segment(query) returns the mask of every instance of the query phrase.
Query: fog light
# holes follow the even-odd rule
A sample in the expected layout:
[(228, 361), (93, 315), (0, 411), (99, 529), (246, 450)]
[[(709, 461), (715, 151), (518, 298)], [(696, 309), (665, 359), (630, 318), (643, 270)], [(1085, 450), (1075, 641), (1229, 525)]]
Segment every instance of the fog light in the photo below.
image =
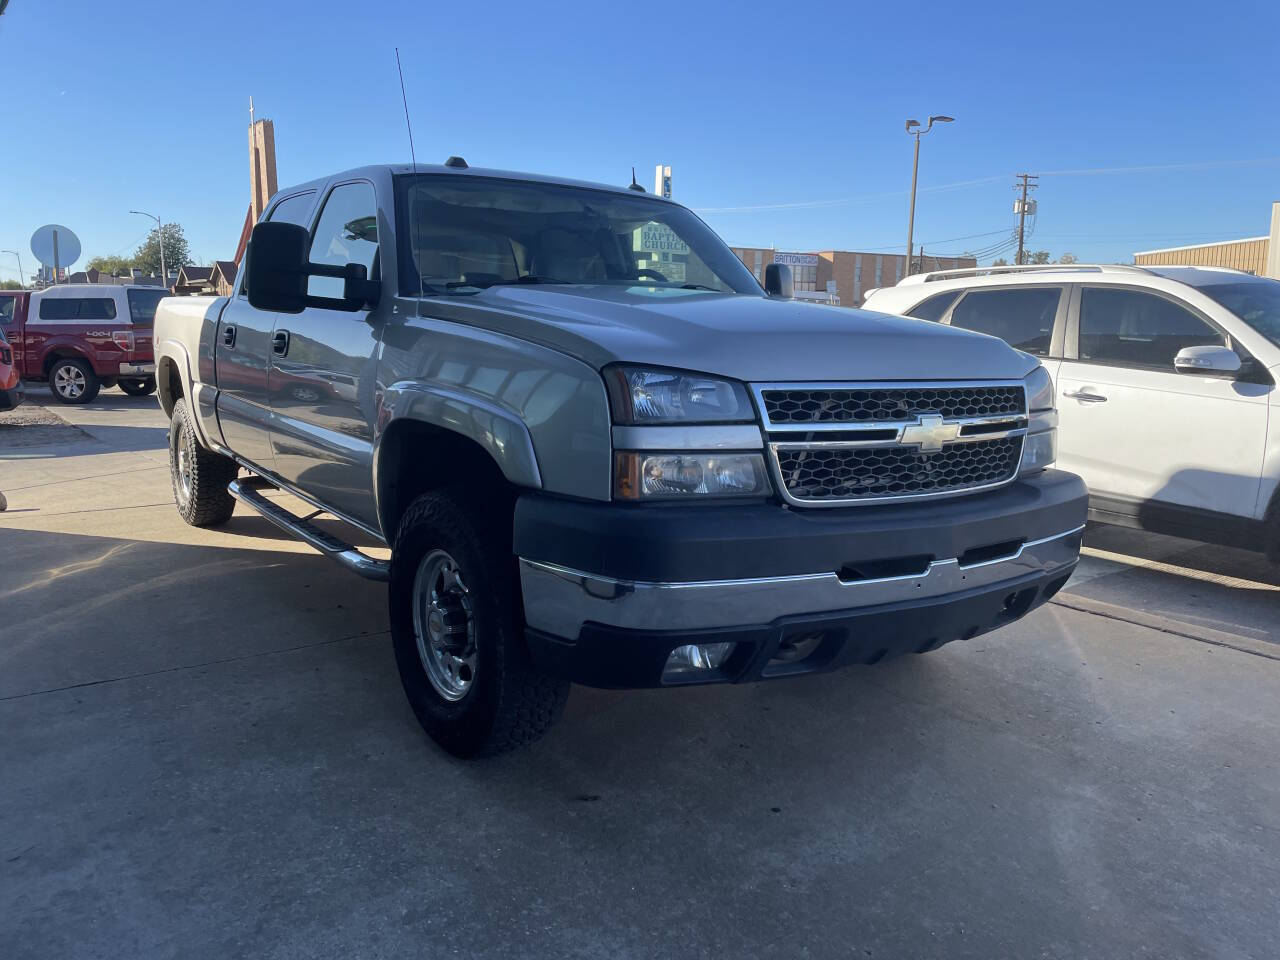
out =
[(669, 656), (663, 672), (663, 680), (667, 682), (702, 679), (719, 670), (728, 658), (736, 644), (732, 642), (719, 642), (715, 643), (678, 646)]

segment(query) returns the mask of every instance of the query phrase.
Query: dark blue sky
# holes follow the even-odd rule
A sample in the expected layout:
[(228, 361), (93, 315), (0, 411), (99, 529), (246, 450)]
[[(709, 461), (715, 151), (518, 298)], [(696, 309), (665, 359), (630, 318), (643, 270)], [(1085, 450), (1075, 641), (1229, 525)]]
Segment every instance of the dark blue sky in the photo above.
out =
[[(659, 161), (673, 164), (676, 198), (700, 211), (730, 243), (792, 250), (903, 248), (912, 150), (903, 120), (942, 112), (958, 119), (929, 133), (923, 144), (916, 238), (939, 254), (981, 248), (1012, 227), (1013, 173), (1042, 173), (1034, 247), (1106, 261), (1127, 258), (1137, 249), (1266, 234), (1271, 200), (1280, 199), (1279, 2), (1054, 3), (1037, 5), (727, 2), (637, 3), (223, 2), (216, 4), (130, 3), (127, 10), (79, 0), (12, 0), (0, 23), (7, 147), (0, 155), (0, 247), (26, 250), (32, 230), (52, 220), (76, 229), (89, 255), (130, 252), (148, 228), (132, 207), (183, 223), (197, 258), (232, 256), (248, 199), (247, 102), (275, 122), (282, 186), (357, 164), (409, 159), (392, 47), (401, 48), (419, 160), (437, 162), (456, 152), (473, 164), (624, 183), (633, 164), (647, 186)], [(16, 275), (13, 257), (0, 255), (0, 278)]]

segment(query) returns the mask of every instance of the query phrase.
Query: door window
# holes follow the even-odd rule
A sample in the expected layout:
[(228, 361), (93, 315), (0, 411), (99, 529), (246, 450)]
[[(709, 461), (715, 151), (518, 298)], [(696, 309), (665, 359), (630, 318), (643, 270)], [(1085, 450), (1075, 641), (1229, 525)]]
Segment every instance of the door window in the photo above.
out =
[(301, 226), (306, 226), (314, 200), (314, 192), (307, 192), (285, 198), (274, 207), (266, 219), (272, 222), (283, 222)]
[[(352, 263), (362, 264), (366, 268), (369, 279), (376, 279), (378, 246), (376, 197), (372, 185), (364, 182), (339, 185), (329, 194), (314, 233), (309, 256), (311, 263), (342, 266)], [(338, 277), (312, 277), (308, 281), (308, 295), (341, 299), (344, 292), (344, 281)]]
[(1082, 360), (1136, 367), (1154, 368), (1172, 371), (1174, 358), (1180, 350), (1188, 346), (1225, 345), (1225, 338), (1204, 320), (1169, 299), (1146, 292), (1119, 288), (1085, 287), (1081, 292), (1079, 344), (1079, 356)]
[(960, 295), (961, 291), (957, 290), (942, 293), (931, 297), (918, 304), (910, 310), (904, 314), (914, 318), (936, 322), (940, 321), (947, 311)]
[(952, 312), (950, 325), (998, 337), (1018, 349), (1037, 356), (1048, 355), (1055, 320), (1061, 295), (1061, 288), (1010, 288), (969, 291)]
[(10, 326), (14, 324), (15, 320), (16, 298), (11, 296), (0, 296), (0, 325), (6, 326)]

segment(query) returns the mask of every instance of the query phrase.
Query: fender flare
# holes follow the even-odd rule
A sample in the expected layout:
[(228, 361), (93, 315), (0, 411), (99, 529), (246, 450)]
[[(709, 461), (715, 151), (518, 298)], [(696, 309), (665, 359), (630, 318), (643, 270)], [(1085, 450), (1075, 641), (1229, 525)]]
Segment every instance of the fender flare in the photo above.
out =
[[(166, 375), (169, 364), (175, 368), (182, 385), (183, 397), (190, 404), (196, 404), (195, 383), (190, 367), (190, 357), (185, 345), (175, 339), (167, 339), (154, 345), (154, 353), (156, 365), (156, 381), (157, 395), (163, 410), (171, 416), (176, 399), (169, 395), (167, 388), (168, 379)], [(208, 449), (213, 449), (206, 434), (198, 412), (194, 407), (191, 411), (191, 420), (202, 444)]]
[(506, 479), (517, 486), (541, 489), (543, 484), (531, 435), (526, 425), (517, 415), (486, 398), (454, 388), (414, 381), (401, 381), (387, 386), (381, 398), (373, 446), (374, 486), (378, 489), (378, 470), (381, 459), (381, 443), (393, 425), (406, 421), (421, 423), (459, 435), (473, 441), (490, 455)]

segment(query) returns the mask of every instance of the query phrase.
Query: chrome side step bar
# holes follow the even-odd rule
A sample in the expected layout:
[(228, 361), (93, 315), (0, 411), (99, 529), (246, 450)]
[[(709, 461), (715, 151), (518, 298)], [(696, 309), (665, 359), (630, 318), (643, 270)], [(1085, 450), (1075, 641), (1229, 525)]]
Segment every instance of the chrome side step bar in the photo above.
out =
[(262, 495), (261, 489), (275, 489), (266, 481), (256, 477), (232, 480), (228, 485), (228, 492), (240, 502), (250, 507), (274, 524), (360, 576), (371, 580), (384, 582), (389, 579), (389, 562), (365, 556), (357, 548), (338, 539), (305, 519), (299, 517)]

